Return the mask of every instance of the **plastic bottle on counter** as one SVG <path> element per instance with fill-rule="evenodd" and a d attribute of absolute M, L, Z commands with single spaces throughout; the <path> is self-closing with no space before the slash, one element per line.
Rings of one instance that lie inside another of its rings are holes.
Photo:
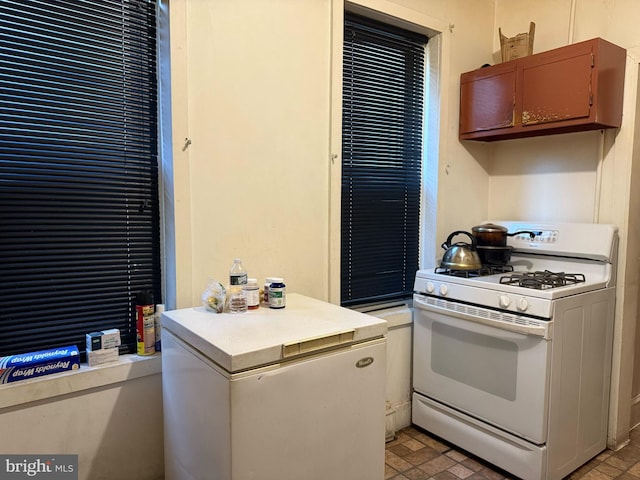
<path fill-rule="evenodd" d="M 155 352 L 161 352 L 161 315 L 165 310 L 165 304 L 158 304 L 155 306 L 154 321 L 155 347 Z"/>
<path fill-rule="evenodd" d="M 272 281 L 268 288 L 269 307 L 275 309 L 284 308 L 286 304 L 286 286 L 284 282 L 283 278 L 276 277 L 272 277 Z"/>
<path fill-rule="evenodd" d="M 246 297 L 247 303 L 247 307 L 250 311 L 258 308 L 260 303 L 260 295 L 259 288 L 257 283 L 257 279 L 253 278 L 247 278 L 247 284 L 243 286 L 244 293 Z"/>
<path fill-rule="evenodd" d="M 247 272 L 242 263 L 240 258 L 235 258 L 233 264 L 230 269 L 230 275 L 229 273 L 230 282 L 229 282 L 231 286 L 238 285 L 245 285 L 247 282 Z"/>

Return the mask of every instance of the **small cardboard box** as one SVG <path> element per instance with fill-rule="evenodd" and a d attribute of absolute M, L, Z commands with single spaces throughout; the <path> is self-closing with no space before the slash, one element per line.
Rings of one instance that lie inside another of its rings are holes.
<path fill-rule="evenodd" d="M 115 348 L 121 345 L 120 330 L 115 328 L 97 332 L 93 332 L 86 334 L 86 346 L 87 352 L 105 349 L 110 349 Z"/>
<path fill-rule="evenodd" d="M 0 357 L 0 384 L 4 384 L 61 372 L 78 369 L 80 366 L 80 361 L 79 352 L 76 346 L 70 346 L 52 349 Z"/>
<path fill-rule="evenodd" d="M 500 28 L 499 29 L 502 62 L 504 62 L 530 55 L 533 53 L 533 47 L 535 31 L 535 23 L 530 21 L 530 29 L 528 33 L 520 33 L 513 37 L 509 38 L 503 35 Z"/>
<path fill-rule="evenodd" d="M 117 362 L 119 358 L 119 352 L 118 348 L 109 348 L 105 349 L 101 349 L 92 351 L 87 351 L 87 362 L 90 367 L 94 367 L 100 365 Z"/>

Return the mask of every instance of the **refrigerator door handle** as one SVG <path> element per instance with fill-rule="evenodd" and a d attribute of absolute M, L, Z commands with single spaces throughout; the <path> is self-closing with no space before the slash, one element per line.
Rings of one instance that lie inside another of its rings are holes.
<path fill-rule="evenodd" d="M 355 330 L 347 330 L 328 335 L 313 337 L 282 345 L 282 358 L 285 358 L 297 355 L 315 352 L 329 348 L 334 347 L 353 342 L 355 334 Z"/>

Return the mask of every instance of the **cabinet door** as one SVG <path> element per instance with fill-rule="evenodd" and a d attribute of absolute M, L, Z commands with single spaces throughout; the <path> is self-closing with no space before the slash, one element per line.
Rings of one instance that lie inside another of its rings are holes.
<path fill-rule="evenodd" d="M 528 65 L 523 61 L 522 76 L 522 125 L 526 126 L 584 118 L 589 118 L 591 111 L 593 98 L 592 89 L 593 55 L 589 52 L 566 58 L 557 58 L 545 63 L 532 63 Z"/>
<path fill-rule="evenodd" d="M 460 93 L 460 133 L 463 134 L 512 127 L 514 123 L 514 110 L 516 79 L 515 63 L 508 63 L 482 69 L 462 75 Z"/>

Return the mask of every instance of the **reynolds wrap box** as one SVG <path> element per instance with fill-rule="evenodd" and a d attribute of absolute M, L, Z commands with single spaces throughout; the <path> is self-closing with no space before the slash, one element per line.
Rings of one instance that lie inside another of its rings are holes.
<path fill-rule="evenodd" d="M 0 357 L 0 384 L 4 384 L 37 377 L 45 375 L 78 369 L 80 365 L 80 361 L 79 352 L 76 346 L 68 346 L 28 353 L 12 355 L 4 357 Z"/>

